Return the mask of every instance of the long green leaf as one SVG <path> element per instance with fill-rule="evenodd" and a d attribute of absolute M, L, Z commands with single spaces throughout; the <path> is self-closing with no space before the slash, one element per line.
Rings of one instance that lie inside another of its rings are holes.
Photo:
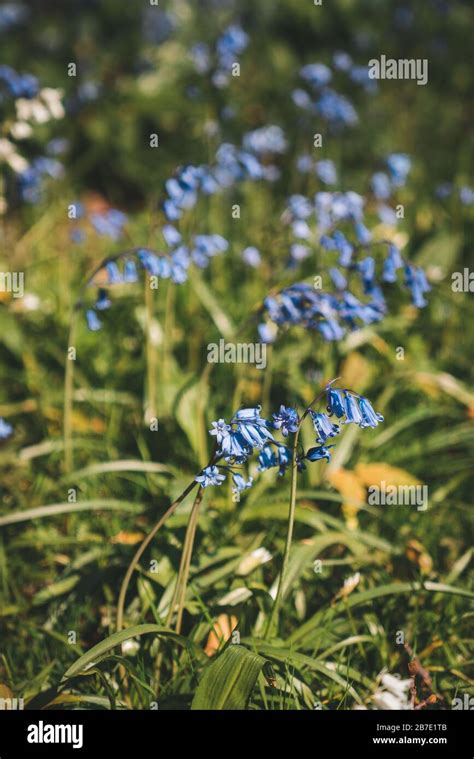
<path fill-rule="evenodd" d="M 135 512 L 143 511 L 146 507 L 142 504 L 114 499 L 99 499 L 95 500 L 72 503 L 67 502 L 42 506 L 13 513 L 0 517 L 0 527 L 20 522 L 38 519 L 43 517 L 75 512 L 94 510 L 115 510 Z"/>
<path fill-rule="evenodd" d="M 231 645 L 205 669 L 195 694 L 191 708 L 195 710 L 238 710 L 245 709 L 260 672 L 266 663 L 264 658 L 239 645 Z"/>
<path fill-rule="evenodd" d="M 63 675 L 62 682 L 68 679 L 84 673 L 95 665 L 104 658 L 107 653 L 128 639 L 140 636 L 144 634 L 153 633 L 160 637 L 169 638 L 182 647 L 189 648 L 199 651 L 190 641 L 167 628 L 154 624 L 142 624 L 122 630 L 113 634 L 97 644 L 76 660 L 67 670 Z M 201 650 L 202 657 L 204 655 Z"/>

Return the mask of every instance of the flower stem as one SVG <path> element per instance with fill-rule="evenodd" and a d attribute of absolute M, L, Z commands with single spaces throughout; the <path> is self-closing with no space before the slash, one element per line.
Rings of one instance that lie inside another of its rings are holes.
<path fill-rule="evenodd" d="M 189 574 L 193 548 L 195 537 L 200 506 L 204 494 L 204 490 L 201 486 L 196 495 L 190 515 L 187 527 L 175 590 L 166 621 L 166 625 L 169 626 L 176 607 L 177 607 L 176 632 L 180 632 L 185 601 L 187 584 Z"/>
<path fill-rule="evenodd" d="M 64 463 L 64 469 L 66 473 L 72 471 L 73 461 L 72 428 L 73 395 L 74 389 L 74 369 L 75 361 L 69 355 L 69 349 L 74 346 L 77 322 L 77 311 L 73 310 L 70 321 L 67 350 L 66 361 L 64 385 L 63 427 Z"/>
<path fill-rule="evenodd" d="M 296 504 L 297 480 L 298 465 L 297 456 L 297 449 L 301 423 L 300 423 L 294 437 L 292 456 L 291 483 L 289 510 L 286 540 L 281 570 L 278 581 L 277 591 L 266 629 L 264 635 L 265 640 L 276 631 L 278 620 L 278 615 L 281 604 L 285 579 L 290 552 L 292 540 L 295 516 Z"/>
<path fill-rule="evenodd" d="M 136 552 L 128 568 L 121 585 L 117 607 L 117 619 L 116 623 L 117 631 L 121 630 L 123 626 L 123 620 L 125 600 L 126 594 L 130 580 L 137 565 L 144 552 L 166 520 L 172 515 L 179 505 L 193 489 L 197 483 L 193 480 L 181 494 L 170 506 L 163 516 L 159 520 L 148 534 Z"/>
<path fill-rule="evenodd" d="M 144 420 L 147 425 L 157 416 L 156 409 L 157 383 L 157 366 L 156 362 L 157 352 L 154 335 L 154 305 L 153 292 L 150 286 L 150 278 L 145 275 L 145 296 L 146 318 L 146 355 L 147 387 Z"/>

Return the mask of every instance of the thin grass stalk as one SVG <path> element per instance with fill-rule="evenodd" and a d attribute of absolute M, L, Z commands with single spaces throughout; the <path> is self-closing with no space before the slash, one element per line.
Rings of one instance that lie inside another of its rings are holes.
<path fill-rule="evenodd" d="M 148 534 L 136 552 L 128 568 L 121 585 L 117 607 L 117 617 L 116 626 L 118 632 L 123 628 L 123 621 L 125 598 L 129 583 L 135 569 L 142 555 L 166 520 L 173 514 L 179 505 L 193 489 L 198 484 L 193 480 L 176 500 L 170 506 L 163 516 L 159 520 Z"/>
<path fill-rule="evenodd" d="M 69 328 L 66 362 L 64 383 L 63 416 L 63 435 L 64 457 L 64 469 L 66 473 L 72 471 L 73 463 L 72 422 L 73 405 L 74 383 L 74 373 L 75 361 L 69 357 L 69 348 L 74 347 L 77 324 L 77 316 L 78 312 L 75 308 L 72 313 Z"/>
<path fill-rule="evenodd" d="M 156 408 L 157 388 L 157 352 L 153 334 L 154 306 L 153 292 L 150 286 L 150 278 L 145 275 L 145 297 L 146 319 L 146 360 L 147 382 L 147 391 L 145 407 L 145 423 L 148 424 L 157 416 Z"/>
<path fill-rule="evenodd" d="M 297 458 L 297 449 L 301 423 L 300 423 L 294 437 L 292 456 L 291 483 L 290 499 L 286 539 L 282 565 L 279 577 L 276 595 L 264 636 L 266 640 L 278 625 L 278 614 L 280 609 L 284 584 L 289 558 L 292 540 L 294 526 L 296 505 L 297 481 L 297 473 L 298 469 Z"/>
<path fill-rule="evenodd" d="M 184 562 L 178 590 L 177 601 L 176 633 L 180 633 L 185 602 L 187 586 L 189 575 L 193 549 L 195 538 L 199 512 L 204 493 L 204 488 L 200 487 L 196 496 L 191 513 L 186 534 L 185 543 L 183 550 Z"/>

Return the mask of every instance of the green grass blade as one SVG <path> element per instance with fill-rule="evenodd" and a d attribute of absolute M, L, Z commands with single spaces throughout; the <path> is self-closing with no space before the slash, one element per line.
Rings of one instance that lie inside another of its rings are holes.
<path fill-rule="evenodd" d="M 266 663 L 262 657 L 239 645 L 231 645 L 206 668 L 196 691 L 191 708 L 195 710 L 234 710 L 245 709 L 260 672 Z"/>

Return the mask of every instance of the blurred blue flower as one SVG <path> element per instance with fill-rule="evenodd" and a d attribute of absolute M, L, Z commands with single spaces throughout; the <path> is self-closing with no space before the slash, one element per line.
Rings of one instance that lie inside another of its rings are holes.
<path fill-rule="evenodd" d="M 225 475 L 221 474 L 217 466 L 213 465 L 205 467 L 199 475 L 195 477 L 195 481 L 199 483 L 201 487 L 205 488 L 212 485 L 221 485 L 225 479 Z"/>
<path fill-rule="evenodd" d="M 0 440 L 3 441 L 9 438 L 13 433 L 13 427 L 0 416 Z"/>
<path fill-rule="evenodd" d="M 273 416 L 274 421 L 273 424 L 274 428 L 281 430 L 284 437 L 287 437 L 289 433 L 293 433 L 297 431 L 299 423 L 299 417 L 296 409 L 282 405 L 281 405 L 278 413 L 274 413 Z"/>

